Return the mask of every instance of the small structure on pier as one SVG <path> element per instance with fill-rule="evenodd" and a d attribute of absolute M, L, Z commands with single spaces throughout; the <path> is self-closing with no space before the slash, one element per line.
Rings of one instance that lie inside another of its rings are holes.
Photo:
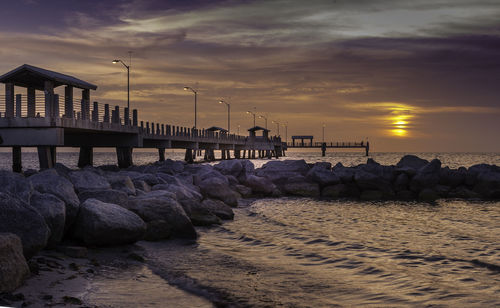
<path fill-rule="evenodd" d="M 299 136 L 292 136 L 292 145 L 296 147 L 296 143 L 295 140 L 301 140 L 300 144 L 297 145 L 297 146 L 303 146 L 301 147 L 308 145 L 312 146 L 314 137 L 309 135 L 303 135 Z M 309 143 L 304 143 L 304 140 L 309 140 Z"/>
<path fill-rule="evenodd" d="M 249 129 L 248 128 L 250 138 L 257 138 L 262 137 L 260 138 L 268 139 L 270 130 L 267 129 L 260 126 L 255 126 Z M 262 136 L 258 136 L 256 135 L 257 131 L 262 131 Z"/>
<path fill-rule="evenodd" d="M 215 132 L 225 133 L 229 132 L 225 129 L 220 127 L 219 127 L 214 126 L 210 127 L 204 130 L 206 131 Z"/>

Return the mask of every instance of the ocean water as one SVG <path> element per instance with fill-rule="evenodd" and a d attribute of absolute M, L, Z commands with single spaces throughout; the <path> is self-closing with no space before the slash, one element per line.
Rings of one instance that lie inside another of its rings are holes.
<path fill-rule="evenodd" d="M 491 307 L 500 306 L 500 202 L 489 202 L 454 200 L 440 200 L 435 204 L 393 201 L 379 202 L 365 202 L 349 200 L 328 201 L 305 198 L 248 199 L 246 204 L 235 209 L 235 219 L 220 226 L 197 229 L 200 236 L 196 243 L 176 240 L 138 243 L 146 253 L 148 270 L 161 279 L 161 283 L 151 279 L 147 290 L 162 290 L 164 281 L 219 307 Z M 444 165 L 453 168 L 483 163 L 500 165 L 500 153 L 411 153 L 427 159 L 439 158 Z M 105 288 L 94 301 L 105 307 L 137 307 L 144 303 L 144 296 L 127 296 L 125 300 L 120 294 L 129 293 L 130 284 L 125 277 L 123 284 L 118 280 L 114 287 Z M 366 162 L 366 157 L 360 152 L 333 152 L 322 158 L 319 152 L 288 152 L 284 159 L 304 159 L 309 162 L 326 161 L 351 166 Z M 174 307 L 186 304 L 180 299 L 164 302 L 163 297 L 148 296 L 148 307 Z M 383 164 L 396 164 L 405 153 L 372 153 L 371 157 Z M 58 153 L 58 160 L 72 168 L 76 165 L 78 153 Z M 115 154 L 107 152 L 94 155 L 96 164 L 115 164 Z M 135 163 L 153 162 L 158 158 L 155 152 L 134 153 Z M 23 160 L 24 167 L 37 168 L 36 153 L 25 153 Z M 1 153 L 0 168 L 10 168 L 9 153 Z M 167 152 L 167 158 L 182 159 L 183 152 Z M 252 160 L 257 168 L 268 160 Z"/>

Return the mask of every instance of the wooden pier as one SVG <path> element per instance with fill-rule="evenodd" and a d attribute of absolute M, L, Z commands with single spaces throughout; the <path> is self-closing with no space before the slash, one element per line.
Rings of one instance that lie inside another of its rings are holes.
<path fill-rule="evenodd" d="M 137 109 L 132 110 L 132 115 L 128 109 L 95 102 L 91 104 L 90 90 L 96 90 L 97 86 L 70 76 L 25 64 L 1 76 L 0 82 L 5 84 L 5 96 L 0 98 L 0 147 L 12 147 L 13 163 L 13 171 L 22 172 L 21 147 L 37 147 L 40 165 L 40 169 L 51 168 L 56 162 L 56 147 L 76 147 L 80 149 L 78 167 L 93 165 L 93 149 L 97 147 L 116 147 L 118 166 L 123 169 L 132 165 L 132 152 L 134 148 L 154 148 L 158 150 L 160 161 L 165 159 L 165 148 L 186 149 L 185 160 L 191 162 L 204 150 L 204 160 L 215 160 L 214 151 L 220 150 L 222 159 L 231 159 L 231 150 L 234 158 L 277 158 L 283 155 L 286 147 L 279 136 L 268 136 L 268 131 L 259 127 L 249 128 L 249 136 L 241 136 L 221 131 L 182 127 L 163 123 L 144 122 L 139 120 Z M 65 86 L 64 97 L 60 98 L 53 90 L 60 86 Z M 74 99 L 73 93 L 75 89 L 81 89 L 81 99 Z M 14 93 L 15 87 L 27 88 L 25 94 Z M 255 132 L 263 130 L 262 136 L 257 136 Z"/>
<path fill-rule="evenodd" d="M 326 156 L 326 150 L 329 148 L 340 148 L 344 149 L 349 148 L 361 148 L 365 149 L 366 156 L 369 156 L 370 145 L 368 141 L 364 142 L 365 141 L 357 142 L 313 142 L 314 137 L 309 135 L 305 135 L 301 136 L 292 136 L 292 142 L 287 144 L 285 148 L 320 148 L 322 152 L 322 156 Z"/>

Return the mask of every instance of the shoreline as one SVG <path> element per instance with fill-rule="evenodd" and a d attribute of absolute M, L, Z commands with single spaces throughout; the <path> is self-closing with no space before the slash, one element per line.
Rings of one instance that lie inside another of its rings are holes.
<path fill-rule="evenodd" d="M 66 263 L 67 257 L 62 258 L 56 251 L 41 249 L 58 247 L 68 239 L 80 246 L 95 247 L 114 246 L 118 248 L 105 248 L 119 256 L 124 246 L 141 240 L 160 241 L 175 238 L 194 240 L 198 237 L 194 226 L 206 226 L 222 224 L 224 220 L 232 220 L 234 215 L 231 208 L 248 202 L 249 198 L 274 198 L 291 196 L 327 199 L 355 199 L 365 201 L 390 200 L 414 200 L 431 203 L 440 198 L 458 198 L 476 200 L 500 200 L 500 170 L 499 166 L 481 164 L 466 168 L 451 169 L 447 167 L 442 168 L 440 160 L 427 161 L 408 154 L 396 166 L 383 166 L 369 158 L 366 164 L 350 167 L 322 162 L 309 164 L 302 160 L 269 161 L 260 168 L 255 169 L 250 160 L 228 160 L 213 164 L 189 164 L 172 160 L 122 169 L 112 166 L 89 167 L 79 170 L 73 170 L 59 164 L 53 169 L 22 175 L 1 171 L 0 200 L 3 211 L 0 217 L 0 232 L 15 234 L 21 244 L 17 249 L 14 244 L 11 252 L 23 255 L 32 264 L 42 258 L 54 258 L 56 270 L 59 257 Z M 78 260 L 72 260 L 60 268 L 62 276 L 47 279 L 57 284 L 66 279 L 71 284 L 73 280 L 83 283 L 87 280 L 93 281 L 96 269 L 86 263 L 82 265 L 86 272 L 69 280 L 65 270 L 79 264 Z M 1 291 L 17 294 L 15 290 L 26 275 L 21 259 L 18 264 L 12 265 L 11 279 Z M 133 265 L 127 256 L 121 255 L 128 265 Z M 69 288 L 65 291 L 75 295 L 75 290 Z M 50 300 L 62 300 L 53 296 Z M 89 255 L 97 253 L 91 249 Z"/>

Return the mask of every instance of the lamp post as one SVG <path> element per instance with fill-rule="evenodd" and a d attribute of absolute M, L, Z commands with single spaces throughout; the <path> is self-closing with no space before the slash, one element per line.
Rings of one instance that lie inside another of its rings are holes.
<path fill-rule="evenodd" d="M 185 86 L 184 89 L 186 91 L 191 90 L 194 94 L 194 127 L 196 130 L 197 126 L 197 91 L 192 88 L 188 86 Z"/>
<path fill-rule="evenodd" d="M 282 124 L 285 128 L 285 141 L 287 144 L 287 130 L 288 122 L 284 122 L 286 123 Z"/>
<path fill-rule="evenodd" d="M 228 135 L 230 132 L 230 103 L 223 101 L 225 100 L 220 100 L 219 103 L 221 104 L 225 104 L 227 106 L 228 114 Z"/>
<path fill-rule="evenodd" d="M 267 117 L 263 115 L 259 115 L 259 118 L 261 118 L 265 119 L 265 127 L 267 130 L 267 122 L 268 118 Z"/>
<path fill-rule="evenodd" d="M 322 125 L 322 141 L 324 144 L 325 140 L 325 126 L 326 126 L 324 122 Z"/>
<path fill-rule="evenodd" d="M 277 133 L 279 137 L 280 134 L 279 129 L 280 123 L 276 121 L 273 121 L 271 122 L 277 125 Z"/>
<path fill-rule="evenodd" d="M 127 107 L 130 113 L 130 65 L 126 65 L 123 61 L 119 59 L 116 59 L 112 61 L 113 64 L 120 63 L 122 63 L 127 70 Z"/>
<path fill-rule="evenodd" d="M 253 116 L 253 127 L 257 126 L 256 125 L 256 115 L 255 113 L 251 111 L 247 111 L 246 113 L 248 114 L 252 114 Z"/>
<path fill-rule="evenodd" d="M 237 135 L 239 135 L 240 131 L 240 126 L 238 123 L 237 130 Z"/>

